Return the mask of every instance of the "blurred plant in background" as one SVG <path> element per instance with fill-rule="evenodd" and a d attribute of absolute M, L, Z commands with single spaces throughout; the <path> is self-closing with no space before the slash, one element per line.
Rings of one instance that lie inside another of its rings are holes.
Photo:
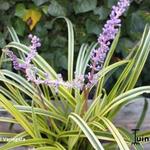
<path fill-rule="evenodd" d="M 76 57 L 81 43 L 87 42 L 91 42 L 96 40 L 98 35 L 101 31 L 103 25 L 107 19 L 111 8 L 118 0 L 77 0 L 72 1 L 62 0 L 25 0 L 27 1 L 19 0 L 10 1 L 8 0 L 0 0 L 0 11 L 1 15 L 0 22 L 0 47 L 2 48 L 9 39 L 7 35 L 8 33 L 6 27 L 8 25 L 12 25 L 22 41 L 26 44 L 27 42 L 25 38 L 31 31 L 35 34 L 40 37 L 42 43 L 42 48 L 39 54 L 44 57 L 57 71 L 62 73 L 66 73 L 67 67 L 67 39 L 66 35 L 67 29 L 65 26 L 65 22 L 63 23 L 56 22 L 58 23 L 53 24 L 54 18 L 58 16 L 65 16 L 69 18 L 72 22 L 75 30 L 76 35 L 75 44 L 75 55 Z M 146 23 L 150 23 L 150 0 L 134 0 L 131 7 L 125 15 L 124 13 L 123 22 L 121 36 L 116 52 L 113 58 L 113 61 L 117 61 L 125 57 L 129 53 L 130 49 L 140 38 L 146 24 Z M 150 63 L 148 58 L 147 64 L 143 72 L 142 77 L 139 84 L 146 84 L 150 83 L 150 78 L 145 75 L 148 71 L 149 65 Z M 120 71 L 113 76 L 112 79 L 116 79 L 120 73 Z M 110 78 L 110 83 L 112 82 Z M 5 67 L 9 67 L 8 65 Z"/>

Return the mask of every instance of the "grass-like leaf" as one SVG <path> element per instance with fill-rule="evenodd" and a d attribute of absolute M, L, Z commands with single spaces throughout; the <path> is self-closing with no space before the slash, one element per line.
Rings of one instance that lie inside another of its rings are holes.
<path fill-rule="evenodd" d="M 69 119 L 70 118 L 76 122 L 76 123 L 80 128 L 86 136 L 92 145 L 94 149 L 95 148 L 97 150 L 104 150 L 103 147 L 100 142 L 97 138 L 93 132 L 88 126 L 86 123 L 81 117 L 74 113 L 72 113 L 69 115 Z"/>
<path fill-rule="evenodd" d="M 121 150 L 129 150 L 129 148 L 127 144 L 122 136 L 117 129 L 108 119 L 103 117 L 103 118 L 100 119 L 105 123 L 105 124 L 110 131 L 114 137 L 116 141 L 117 142 L 120 149 Z"/>
<path fill-rule="evenodd" d="M 37 139 L 39 138 L 35 138 L 33 139 L 26 139 L 22 141 L 12 142 L 10 142 L 6 144 L 5 145 L 0 147 L 1 150 L 8 150 L 16 147 L 23 146 L 32 146 L 36 145 L 43 144 L 53 145 L 54 142 L 52 140 L 48 139 L 39 139 L 41 138 Z"/>
<path fill-rule="evenodd" d="M 139 99 L 135 99 L 135 98 L 144 93 L 150 93 L 150 86 L 142 86 L 144 87 L 139 87 L 128 91 L 122 94 L 121 94 L 117 97 L 112 100 L 111 103 L 107 104 L 105 108 L 102 109 L 104 110 L 102 110 L 100 115 L 104 115 L 106 114 L 111 110 L 123 103 L 124 103 L 124 105 L 132 101 L 138 100 Z"/>
<path fill-rule="evenodd" d="M 33 129 L 30 122 L 28 122 L 28 121 L 14 106 L 10 103 L 12 102 L 9 102 L 1 93 L 0 95 L 0 105 L 6 109 L 18 122 L 29 134 L 30 136 L 34 137 Z"/>

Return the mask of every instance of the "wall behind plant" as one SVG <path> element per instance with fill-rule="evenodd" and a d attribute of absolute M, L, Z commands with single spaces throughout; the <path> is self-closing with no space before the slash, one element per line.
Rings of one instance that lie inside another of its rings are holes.
<path fill-rule="evenodd" d="M 2 48 L 7 42 L 11 40 L 7 30 L 7 26 L 13 26 L 23 43 L 27 43 L 27 34 L 32 33 L 38 35 L 41 39 L 42 43 L 42 47 L 39 52 L 57 71 L 62 72 L 66 70 L 67 66 L 67 30 L 65 22 L 62 20 L 57 20 L 53 25 L 53 19 L 58 16 L 65 16 L 69 18 L 72 22 L 74 26 L 75 34 L 75 50 L 77 55 L 80 45 L 85 42 L 91 42 L 96 41 L 98 34 L 101 32 L 103 25 L 107 19 L 112 6 L 118 1 L 116 0 L 75 0 L 71 1 L 67 0 L 13 0 L 0 0 L 0 15 L 1 13 L 0 22 L 0 48 Z M 130 8 L 127 12 L 122 18 L 123 22 L 121 36 L 116 52 L 114 56 L 113 60 L 116 61 L 123 58 L 129 53 L 130 49 L 140 38 L 142 34 L 144 28 L 147 23 L 150 23 L 150 0 L 134 0 Z M 150 84 L 150 77 L 148 74 L 147 76 L 150 65 L 150 61 L 149 58 L 140 79 L 139 84 Z M 117 73 L 114 77 L 114 79 L 117 75 Z M 118 71 L 118 76 L 120 74 Z"/>

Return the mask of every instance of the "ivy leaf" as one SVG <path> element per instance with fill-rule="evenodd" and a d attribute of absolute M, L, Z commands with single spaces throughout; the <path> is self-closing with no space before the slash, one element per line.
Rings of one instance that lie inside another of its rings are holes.
<path fill-rule="evenodd" d="M 5 10 L 5 11 L 9 9 L 10 7 L 9 3 L 7 2 L 0 2 L 0 10 Z"/>
<path fill-rule="evenodd" d="M 97 7 L 94 11 L 94 14 L 99 16 L 100 21 L 101 20 L 103 20 L 107 19 L 107 18 L 109 14 L 109 9 L 106 8 L 102 6 L 101 7 Z"/>
<path fill-rule="evenodd" d="M 97 25 L 96 22 L 92 21 L 94 20 L 87 19 L 86 23 L 86 27 L 87 33 L 92 33 L 98 35 L 100 32 L 100 26 Z"/>
<path fill-rule="evenodd" d="M 142 11 L 141 15 L 144 20 L 148 23 L 150 24 L 150 12 L 146 11 Z"/>
<path fill-rule="evenodd" d="M 77 0 L 74 4 L 74 9 L 76 14 L 90 11 L 95 9 L 97 4 L 97 0 Z"/>
<path fill-rule="evenodd" d="M 125 57 L 126 57 L 130 51 L 133 47 L 135 43 L 130 40 L 131 39 L 125 38 L 120 38 L 119 43 L 118 43 L 116 52 L 118 52 L 119 53 L 120 51 L 124 58 Z"/>
<path fill-rule="evenodd" d="M 46 14 L 47 16 L 48 12 L 48 7 L 49 9 L 48 5 L 43 5 L 41 8 L 45 15 Z"/>
<path fill-rule="evenodd" d="M 24 34 L 25 28 L 25 24 L 22 20 L 18 18 L 17 20 L 16 18 L 15 25 L 15 31 L 16 31 L 18 35 L 23 36 Z"/>
<path fill-rule="evenodd" d="M 52 53 L 43 52 L 43 49 L 41 54 L 40 52 L 41 57 L 42 56 L 53 68 L 57 69 L 55 64 L 54 61 L 54 53 L 50 52 Z"/>
<path fill-rule="evenodd" d="M 57 56 L 55 60 L 57 62 L 58 66 L 58 67 L 62 67 L 63 69 L 67 70 L 67 57 L 64 55 L 59 55 L 61 56 Z"/>
<path fill-rule="evenodd" d="M 139 4 L 144 0 L 133 0 L 138 4 Z"/>
<path fill-rule="evenodd" d="M 32 30 L 40 19 L 42 15 L 40 11 L 36 9 L 28 9 L 23 17 L 23 21 L 25 21 L 28 25 L 30 29 L 31 30 Z"/>
<path fill-rule="evenodd" d="M 26 12 L 26 8 L 25 8 L 24 4 L 20 3 L 21 4 L 17 4 L 16 7 L 15 12 L 15 16 L 22 18 L 24 17 L 22 16 L 24 16 Z"/>
<path fill-rule="evenodd" d="M 54 47 L 62 47 L 62 49 L 65 45 L 67 41 L 67 39 L 65 37 L 61 36 L 56 36 L 56 37 L 53 41 L 52 39 L 51 46 Z"/>
<path fill-rule="evenodd" d="M 105 3 L 106 4 L 108 8 L 112 8 L 112 6 L 117 4 L 118 0 L 106 0 Z"/>
<path fill-rule="evenodd" d="M 51 3 L 48 8 L 48 13 L 53 16 L 65 16 L 66 14 L 66 9 L 57 2 L 58 1 L 52 0 Z"/>
<path fill-rule="evenodd" d="M 38 6 L 39 6 L 49 1 L 47 0 L 31 0 Z"/>
<path fill-rule="evenodd" d="M 143 31 L 146 24 L 146 22 L 143 17 L 142 15 L 143 13 L 142 11 L 138 11 L 133 13 L 132 14 L 128 19 L 126 23 L 127 25 L 127 30 L 128 34 L 132 37 L 130 38 L 137 40 L 141 38 L 141 35 Z"/>

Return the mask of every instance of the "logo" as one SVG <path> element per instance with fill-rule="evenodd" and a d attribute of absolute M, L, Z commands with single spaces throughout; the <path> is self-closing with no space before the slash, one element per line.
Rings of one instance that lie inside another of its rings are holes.
<path fill-rule="evenodd" d="M 139 136 L 138 137 L 137 132 L 141 130 L 139 129 L 132 129 L 134 137 L 132 144 L 136 145 L 139 144 L 141 143 L 139 142 L 146 142 L 150 141 L 150 137 L 143 136 Z"/>

